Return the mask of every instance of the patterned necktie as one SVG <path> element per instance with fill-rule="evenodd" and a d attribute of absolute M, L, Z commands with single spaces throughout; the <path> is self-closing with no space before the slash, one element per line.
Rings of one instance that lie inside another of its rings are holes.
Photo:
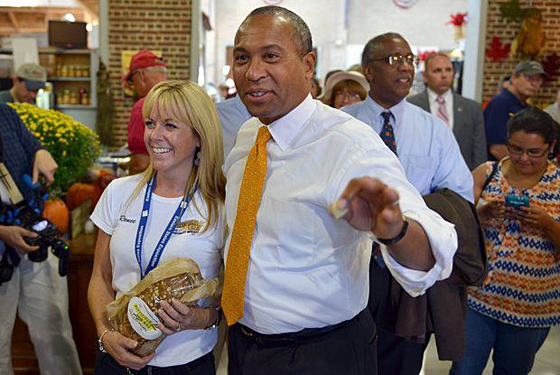
<path fill-rule="evenodd" d="M 383 117 L 384 121 L 382 129 L 380 135 L 381 138 L 384 142 L 395 155 L 397 155 L 396 141 L 395 138 L 393 128 L 390 122 L 390 118 L 392 114 L 389 110 L 381 113 L 382 118 Z"/>
<path fill-rule="evenodd" d="M 251 246 L 255 228 L 257 212 L 261 201 L 262 193 L 267 171 L 267 163 L 266 144 L 272 137 L 267 127 L 263 126 L 259 129 L 255 144 L 249 154 L 246 164 L 240 190 L 237 208 L 237 214 L 232 233 L 227 259 L 221 303 L 228 325 L 233 325 L 244 316 L 244 296 Z"/>
<path fill-rule="evenodd" d="M 436 100 L 438 104 L 437 117 L 438 117 L 443 120 L 446 124 L 449 124 L 449 118 L 447 110 L 445 103 L 445 99 L 441 96 L 438 96 Z"/>

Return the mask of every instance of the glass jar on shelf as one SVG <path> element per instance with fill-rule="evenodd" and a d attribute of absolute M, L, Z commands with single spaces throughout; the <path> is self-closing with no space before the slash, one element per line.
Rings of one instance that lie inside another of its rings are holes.
<path fill-rule="evenodd" d="M 71 97 L 70 90 L 68 89 L 64 89 L 62 97 L 62 102 L 59 104 L 70 104 L 70 95 Z"/>
<path fill-rule="evenodd" d="M 56 97 L 56 101 L 58 106 L 59 105 L 64 104 L 64 101 L 63 92 L 57 92 Z"/>
<path fill-rule="evenodd" d="M 75 92 L 71 92 L 70 97 L 70 103 L 68 104 L 75 105 L 79 104 L 79 100 L 78 93 L 74 91 Z"/>
<path fill-rule="evenodd" d="M 62 77 L 63 75 L 63 66 L 62 58 L 59 56 L 57 56 L 55 60 L 56 60 L 55 69 L 55 76 L 58 77 Z"/>

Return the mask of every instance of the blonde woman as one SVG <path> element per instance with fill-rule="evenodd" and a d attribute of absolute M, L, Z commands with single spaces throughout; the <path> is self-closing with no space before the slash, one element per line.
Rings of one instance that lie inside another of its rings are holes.
<path fill-rule="evenodd" d="M 202 88 L 191 82 L 167 81 L 158 84 L 150 91 L 143 105 L 145 124 L 144 140 L 150 156 L 150 165 L 144 173 L 115 180 L 105 190 L 92 216 L 92 220 L 99 228 L 93 270 L 88 293 L 89 305 L 97 328 L 100 349 L 96 358 L 95 373 L 104 375 L 121 374 L 215 374 L 212 350 L 217 340 L 216 326 L 220 319 L 219 310 L 208 302 L 199 307 L 189 307 L 177 301 L 170 304 L 162 303 L 163 308 L 157 312 L 160 319 L 160 329 L 168 336 L 154 353 L 142 358 L 131 351 L 137 343 L 110 329 L 105 312 L 105 306 L 138 283 L 148 272 L 159 264 L 178 257 L 189 257 L 197 262 L 204 278 L 216 277 L 222 265 L 221 252 L 224 237 L 223 206 L 225 180 L 221 170 L 223 155 L 221 128 L 213 103 Z M 172 221 L 178 218 L 180 223 L 188 221 L 196 224 L 193 230 L 180 230 L 180 225 L 174 226 Z M 140 214 L 147 211 L 147 216 Z"/>

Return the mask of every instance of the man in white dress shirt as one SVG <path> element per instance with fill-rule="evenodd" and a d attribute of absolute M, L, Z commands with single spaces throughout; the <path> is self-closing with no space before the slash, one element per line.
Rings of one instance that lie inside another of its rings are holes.
<path fill-rule="evenodd" d="M 376 330 L 370 313 L 366 308 L 368 297 L 368 272 L 372 240 L 382 243 L 381 251 L 387 266 L 408 293 L 418 296 L 436 281 L 449 276 L 457 243 L 456 233 L 452 225 L 427 208 L 417 191 L 407 182 L 398 160 L 368 125 L 312 99 L 309 93 L 315 60 L 310 32 L 304 21 L 295 14 L 281 7 L 267 6 L 255 10 L 243 21 L 235 37 L 233 77 L 241 99 L 253 117 L 242 126 L 225 165 L 227 180 L 226 219 L 231 231 L 226 243 L 226 267 L 222 305 L 229 326 L 229 374 L 302 374 L 333 375 L 376 374 Z M 246 201 L 249 195 L 255 197 L 256 203 Z"/>

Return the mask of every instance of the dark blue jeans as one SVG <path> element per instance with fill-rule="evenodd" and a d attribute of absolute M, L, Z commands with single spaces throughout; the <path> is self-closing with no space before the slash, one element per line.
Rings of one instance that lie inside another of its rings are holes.
<path fill-rule="evenodd" d="M 492 359 L 494 364 L 493 375 L 525 375 L 529 373 L 533 365 L 536 354 L 544 342 L 551 328 L 525 328 L 503 323 L 492 318 L 481 314 L 469 308 L 466 319 L 466 353 L 463 360 L 454 362 L 449 375 L 480 375 L 486 366 L 491 350 L 494 349 Z"/>

